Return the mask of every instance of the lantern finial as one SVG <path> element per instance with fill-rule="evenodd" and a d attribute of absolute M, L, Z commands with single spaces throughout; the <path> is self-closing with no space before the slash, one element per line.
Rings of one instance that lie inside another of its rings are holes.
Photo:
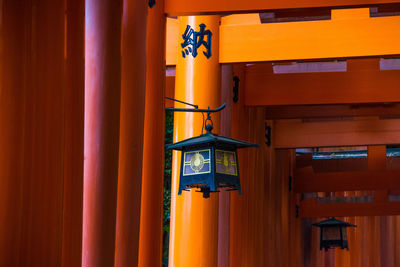
<path fill-rule="evenodd" d="M 212 121 L 210 112 L 207 112 L 207 117 L 204 123 L 205 127 L 204 125 L 206 131 L 208 132 L 206 133 L 211 133 L 211 132 L 213 128 L 213 123 Z M 206 123 L 209 122 L 208 124 Z M 208 108 L 209 110 L 209 107 Z"/>

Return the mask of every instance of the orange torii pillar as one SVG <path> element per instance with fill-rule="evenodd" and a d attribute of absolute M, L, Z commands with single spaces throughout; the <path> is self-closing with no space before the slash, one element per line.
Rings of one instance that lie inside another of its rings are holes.
<path fill-rule="evenodd" d="M 22 244 L 21 239 L 23 222 L 21 219 L 23 215 L 23 211 L 22 207 L 23 201 L 22 192 L 23 194 L 24 160 L 24 150 L 25 110 L 26 105 L 24 97 L 28 90 L 29 83 L 26 75 L 22 71 L 22 66 L 27 66 L 29 58 L 25 49 L 31 41 L 29 41 L 27 28 L 31 27 L 31 16 L 27 16 L 31 11 L 30 6 L 26 4 L 21 5 L 20 1 L 2 1 L 2 7 L 0 43 L 1 54 L 0 75 L 0 124 L 4 126 L 2 129 L 0 137 L 0 252 L 0 266 L 20 266 L 22 252 L 21 250 Z"/>
<path fill-rule="evenodd" d="M 83 216 L 82 267 L 114 266 L 116 220 L 119 142 L 121 79 L 121 34 L 122 0 L 87 0 L 85 4 L 85 96 L 84 153 L 85 158 L 84 167 L 84 193 Z"/>
<path fill-rule="evenodd" d="M 162 258 L 163 200 L 164 150 L 164 115 L 165 75 L 165 50 L 166 18 L 164 14 L 164 0 L 157 0 L 155 6 L 148 9 L 147 26 L 147 42 L 146 83 L 145 116 L 144 130 L 143 151 L 143 159 L 141 205 L 139 249 L 139 262 L 138 266 L 142 267 L 155 266 L 161 266 Z"/>
<path fill-rule="evenodd" d="M 120 131 L 119 156 L 118 185 L 117 216 L 116 228 L 115 267 L 124 266 L 137 266 L 138 262 L 141 195 L 143 140 L 144 128 L 145 95 L 146 81 L 146 32 L 147 2 L 136 0 L 123 0 L 122 35 L 122 65 Z"/>
<path fill-rule="evenodd" d="M 170 243 L 169 266 L 180 267 L 217 267 L 218 261 L 218 194 L 212 193 L 210 198 L 206 199 L 193 189 L 189 192 L 184 191 L 181 195 L 177 196 L 179 183 L 180 153 L 173 152 L 173 165 L 171 199 L 171 222 Z M 179 44 L 184 43 L 184 36 L 191 38 L 197 38 L 192 35 L 188 36 L 190 31 L 185 32 L 188 25 L 196 32 L 200 32 L 200 25 L 205 24 L 204 32 L 210 30 L 212 34 L 211 43 L 211 57 L 207 52 L 206 45 L 201 45 L 197 50 L 197 56 L 192 46 L 178 46 L 178 61 L 176 69 L 175 99 L 199 105 L 199 108 L 214 108 L 220 106 L 220 76 L 219 53 L 219 16 L 190 16 L 188 17 L 179 17 Z M 174 142 L 180 141 L 187 138 L 200 135 L 203 122 L 202 115 L 197 113 L 184 113 L 176 112 L 174 118 Z M 213 114 L 212 119 L 214 123 L 214 133 L 219 133 L 219 114 Z M 184 104 L 176 103 L 175 107 L 188 108 Z M 204 41 L 208 40 L 205 35 Z"/>
<path fill-rule="evenodd" d="M 25 42 L 25 47 L 17 53 L 26 53 L 27 58 L 24 65 L 20 65 L 21 77 L 26 83 L 26 89 L 18 101 L 25 101 L 25 116 L 23 120 L 15 122 L 23 124 L 24 137 L 22 146 L 23 172 L 19 186 L 22 190 L 22 206 L 12 205 L 12 209 L 22 209 L 22 215 L 19 219 L 22 225 L 22 229 L 20 233 L 19 264 L 10 266 L 57 266 L 61 261 L 62 231 L 63 188 L 64 178 L 64 151 L 65 137 L 64 133 L 65 105 L 65 37 L 64 33 L 65 25 L 65 12 L 63 0 L 43 0 L 41 1 L 16 1 L 22 6 L 28 7 L 25 14 L 31 17 L 31 21 L 27 23 L 28 37 Z"/>
<path fill-rule="evenodd" d="M 64 154 L 64 173 L 63 208 L 62 257 L 62 267 L 76 266 L 80 266 L 82 257 L 82 235 L 83 189 L 83 167 L 84 157 L 83 153 L 84 141 L 84 70 L 84 1 L 78 0 L 66 0 L 66 7 L 67 25 L 66 30 L 66 62 L 65 71 L 66 75 L 65 106 L 64 137 L 65 135 Z"/>

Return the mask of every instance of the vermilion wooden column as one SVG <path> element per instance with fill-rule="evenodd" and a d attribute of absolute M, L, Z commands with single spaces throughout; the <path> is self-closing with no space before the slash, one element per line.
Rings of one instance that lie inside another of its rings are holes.
<path fill-rule="evenodd" d="M 116 216 L 118 169 L 121 81 L 121 34 L 122 0 L 87 0 L 85 4 L 85 105 L 84 154 L 85 158 L 84 167 L 84 194 L 83 217 L 82 266 L 87 267 L 114 266 Z"/>
<path fill-rule="evenodd" d="M 142 194 L 140 224 L 139 261 L 139 266 L 143 267 L 156 266 L 161 266 L 162 256 L 162 242 L 163 202 L 164 151 L 164 128 L 165 112 L 164 114 L 165 101 L 164 97 L 165 91 L 165 47 L 166 19 L 163 8 L 164 4 L 164 0 L 157 0 L 154 7 L 148 9 L 147 28 L 147 49 L 146 97 L 143 154 Z"/>
<path fill-rule="evenodd" d="M 381 222 L 380 225 L 381 236 L 380 240 L 381 266 L 388 267 L 395 267 L 395 259 L 396 237 L 395 220 L 395 216 L 384 216 L 380 217 Z"/>
<path fill-rule="evenodd" d="M 229 261 L 230 265 L 235 267 L 247 264 L 254 265 L 256 260 L 248 252 L 251 245 L 252 238 L 247 239 L 251 230 L 249 226 L 250 220 L 250 210 L 248 209 L 250 201 L 257 197 L 253 194 L 249 194 L 256 178 L 254 175 L 248 176 L 252 171 L 250 165 L 250 155 L 249 148 L 238 150 L 238 158 L 240 170 L 242 195 L 238 195 L 237 192 L 233 192 L 230 197 L 230 257 Z M 241 140 L 251 142 L 255 141 L 250 138 L 250 123 L 255 120 L 250 120 L 248 109 L 244 107 L 243 102 L 244 88 L 243 83 L 239 82 L 239 87 L 238 102 L 232 105 L 232 137 Z M 244 65 L 235 65 L 233 70 L 235 75 L 243 82 L 245 77 Z M 264 214 L 260 213 L 258 218 L 262 218 Z M 262 235 L 263 231 L 262 229 L 258 232 Z M 273 257 L 271 257 L 271 265 L 275 265 L 272 262 Z M 263 263 L 257 262 L 259 264 L 263 265 Z M 264 189 L 264 186 L 259 186 Z M 264 169 L 262 166 L 260 169 Z"/>
<path fill-rule="evenodd" d="M 143 145 L 145 93 L 146 71 L 146 31 L 147 1 L 131 0 L 123 0 L 123 6 L 122 29 L 122 71 L 121 80 L 122 84 L 121 95 L 120 143 L 118 181 L 118 195 L 115 258 L 115 266 L 136 266 L 138 262 L 139 236 L 140 215 Z"/>
<path fill-rule="evenodd" d="M 19 266 L 21 257 L 20 255 L 22 216 L 22 205 L 23 201 L 22 196 L 24 144 L 23 139 L 25 126 L 25 96 L 27 89 L 27 60 L 30 47 L 28 42 L 29 38 L 26 30 L 31 27 L 30 4 L 21 5 L 20 1 L 2 1 L 2 6 L 0 44 L 1 53 L 0 76 L 0 125 L 4 126 L 1 131 L 0 138 L 0 252 L 0 266 Z"/>
<path fill-rule="evenodd" d="M 31 15 L 32 21 L 31 27 L 26 29 L 30 34 L 30 38 L 25 45 L 30 45 L 30 49 L 28 73 L 27 88 L 25 99 L 24 150 L 23 187 L 23 217 L 19 218 L 22 222 L 22 231 L 20 251 L 20 266 L 57 266 L 61 263 L 62 243 L 62 221 L 64 170 L 64 140 L 65 90 L 65 59 L 64 55 L 65 41 L 65 12 L 63 0 L 34 0 L 32 1 L 23 1 L 23 4 L 32 5 Z"/>
<path fill-rule="evenodd" d="M 66 0 L 66 67 L 65 71 L 66 79 L 65 104 L 65 124 L 64 165 L 64 186 L 63 209 L 62 260 L 62 266 L 66 267 L 75 266 L 79 267 L 81 265 L 82 249 L 82 224 L 83 202 L 83 164 L 84 160 L 83 156 L 84 140 L 84 67 L 84 1 L 80 0 Z"/>
<path fill-rule="evenodd" d="M 219 200 L 218 243 L 218 267 L 229 267 L 229 251 L 230 229 L 230 192 L 225 190 L 221 190 L 219 194 Z M 221 65 L 221 94 L 222 102 L 226 103 L 227 105 L 223 112 L 221 114 L 221 135 L 231 137 L 232 135 L 232 123 L 233 87 L 233 65 Z"/>
<path fill-rule="evenodd" d="M 171 221 L 169 266 L 180 267 L 190 266 L 195 267 L 216 267 L 218 262 L 218 194 L 211 194 L 210 198 L 204 199 L 201 193 L 184 191 L 182 195 L 178 196 L 180 153 L 174 152 L 173 157 L 172 189 L 171 196 Z M 200 31 L 199 25 L 204 24 L 206 30 L 210 30 L 212 34 L 211 57 L 207 58 L 203 53 L 207 51 L 203 45 L 199 46 L 197 57 L 193 56 L 188 47 L 186 47 L 187 53 L 179 45 L 178 63 L 176 69 L 175 99 L 185 101 L 199 105 L 199 108 L 216 107 L 220 106 L 220 67 L 218 58 L 219 52 L 219 16 L 191 16 L 189 17 L 179 17 L 179 43 L 184 43 L 182 37 L 188 25 L 196 32 Z M 174 142 L 180 141 L 186 138 L 201 135 L 202 120 L 202 114 L 184 113 L 175 113 L 174 122 Z M 212 119 L 214 123 L 214 133 L 219 133 L 219 114 L 213 114 Z M 181 104 L 176 104 L 175 107 L 188 107 Z M 192 52 L 194 47 L 190 46 Z M 194 38 L 192 34 L 189 38 Z"/>
<path fill-rule="evenodd" d="M 369 244 L 368 249 L 369 250 L 364 252 L 370 256 L 370 262 L 371 266 L 379 266 L 381 263 L 381 251 L 379 248 L 381 243 L 380 240 L 381 236 L 380 231 L 380 223 L 381 219 L 377 216 L 372 216 L 368 218 L 368 239 L 367 243 Z M 380 146 L 368 146 L 368 170 L 384 170 L 387 168 L 386 163 L 387 159 L 386 152 L 386 148 L 385 144 Z M 388 191 L 374 191 L 374 202 L 388 202 Z"/>
<path fill-rule="evenodd" d="M 0 265 L 5 266 L 57 266 L 61 263 L 62 233 L 63 184 L 64 170 L 64 84 L 64 8 L 63 1 L 37 1 L 3 1 L 2 50 L 1 96 L 0 121 L 5 126 L 0 138 L 0 155 L 1 161 L 0 174 L 2 199 L 0 209 L 1 252 Z"/>

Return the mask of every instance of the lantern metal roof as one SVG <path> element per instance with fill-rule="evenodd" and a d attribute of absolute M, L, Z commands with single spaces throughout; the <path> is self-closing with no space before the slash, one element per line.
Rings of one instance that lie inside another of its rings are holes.
<path fill-rule="evenodd" d="M 313 224 L 313 226 L 322 227 L 330 227 L 337 226 L 352 227 L 356 227 L 356 225 L 351 224 L 347 222 L 339 220 L 333 217 L 332 218 L 316 223 Z"/>
<path fill-rule="evenodd" d="M 239 148 L 252 147 L 260 147 L 256 144 L 242 141 L 227 137 L 217 135 L 213 134 L 209 131 L 206 133 L 199 136 L 186 139 L 166 146 L 167 149 L 182 150 L 207 145 L 213 145 L 226 147 L 227 146 Z"/>

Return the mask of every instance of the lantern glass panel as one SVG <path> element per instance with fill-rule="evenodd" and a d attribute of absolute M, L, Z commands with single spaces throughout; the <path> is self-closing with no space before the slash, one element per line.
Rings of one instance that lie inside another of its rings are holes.
<path fill-rule="evenodd" d="M 347 241 L 347 231 L 345 226 L 340 227 L 342 228 L 342 233 L 344 242 L 345 241 Z"/>
<path fill-rule="evenodd" d="M 321 227 L 322 233 L 322 240 L 326 241 L 333 240 L 341 240 L 340 229 L 340 227 L 323 227 L 322 229 Z"/>
<path fill-rule="evenodd" d="M 236 157 L 236 152 L 223 150 L 218 150 L 218 148 L 215 152 L 216 173 L 231 175 L 236 176 L 238 175 Z"/>
<path fill-rule="evenodd" d="M 184 153 L 184 157 L 183 176 L 210 173 L 211 171 L 211 149 L 204 149 L 202 150 L 196 150 L 185 152 Z"/>

